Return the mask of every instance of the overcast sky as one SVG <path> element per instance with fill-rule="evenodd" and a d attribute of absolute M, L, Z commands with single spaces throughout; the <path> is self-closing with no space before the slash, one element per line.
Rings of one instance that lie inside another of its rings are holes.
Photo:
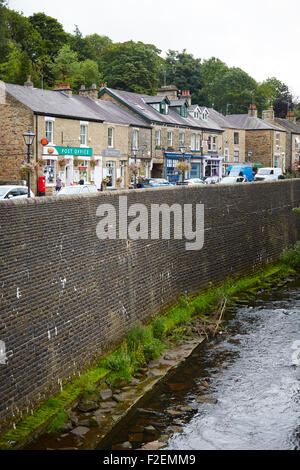
<path fill-rule="evenodd" d="M 113 42 L 123 42 L 129 40 L 155 44 L 161 50 L 163 58 L 168 49 L 179 50 L 185 49 L 197 58 L 207 59 L 213 56 L 218 57 L 230 66 L 240 67 L 258 81 L 274 76 L 288 85 L 294 94 L 300 97 L 299 23 L 300 13 L 300 0 L 294 0 L 177 0 L 110 0 L 103 2 L 95 0 L 46 0 L 9 0 L 9 8 L 22 12 L 27 16 L 37 12 L 43 12 L 61 22 L 67 32 L 74 32 L 74 24 L 78 26 L 83 35 L 96 33 L 109 36 Z"/>

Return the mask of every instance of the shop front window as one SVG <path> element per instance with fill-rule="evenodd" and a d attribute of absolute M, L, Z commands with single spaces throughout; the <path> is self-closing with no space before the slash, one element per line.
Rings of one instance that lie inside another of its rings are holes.
<path fill-rule="evenodd" d="M 110 180 L 110 182 L 106 185 L 110 187 L 115 186 L 115 162 L 107 162 L 106 165 L 106 175 Z"/>
<path fill-rule="evenodd" d="M 83 179 L 86 184 L 88 181 L 88 168 L 89 162 L 87 161 L 81 160 L 78 168 L 79 172 L 79 180 Z"/>
<path fill-rule="evenodd" d="M 43 173 L 45 177 L 46 184 L 55 184 L 56 180 L 56 161 L 54 160 L 45 160 L 43 169 Z"/>

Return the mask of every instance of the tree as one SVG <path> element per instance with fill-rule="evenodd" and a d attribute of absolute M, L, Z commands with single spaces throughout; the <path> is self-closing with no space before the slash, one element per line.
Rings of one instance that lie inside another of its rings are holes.
<path fill-rule="evenodd" d="M 89 87 L 94 83 L 98 83 L 102 81 L 102 77 L 99 73 L 97 63 L 88 59 L 83 62 L 79 62 L 77 53 L 71 50 L 70 45 L 64 45 L 60 50 L 54 61 L 50 66 L 50 69 L 54 76 L 57 84 L 70 84 L 70 86 L 76 90 L 83 84 Z"/>
<path fill-rule="evenodd" d="M 201 67 L 201 74 L 203 85 L 201 92 L 201 103 L 209 107 L 213 107 L 215 103 L 219 93 L 217 86 L 218 81 L 227 73 L 229 69 L 227 65 L 219 59 L 212 56 L 210 59 L 204 61 Z"/>
<path fill-rule="evenodd" d="M 104 80 L 107 82 L 109 87 L 116 88 L 133 92 L 152 95 L 156 93 L 158 85 L 158 75 L 161 66 L 162 60 L 159 56 L 160 51 L 153 45 L 145 44 L 141 42 L 137 42 L 129 41 L 129 42 L 113 44 L 102 51 L 101 56 L 101 67 L 100 69 L 104 76 Z"/>
<path fill-rule="evenodd" d="M 70 45 L 73 51 L 77 53 L 78 59 L 80 61 L 84 61 L 87 57 L 88 59 L 88 49 L 87 44 L 80 31 L 77 25 L 75 25 L 75 29 L 74 33 L 70 38 Z"/>
<path fill-rule="evenodd" d="M 40 34 L 25 16 L 12 10 L 7 10 L 7 22 L 10 35 L 10 39 L 21 46 L 23 51 L 25 51 L 33 63 L 37 62 L 41 57 L 46 55 L 46 49 L 44 41 Z"/>
<path fill-rule="evenodd" d="M 172 50 L 168 50 L 164 65 L 166 82 L 170 84 L 175 84 L 179 90 L 190 90 L 193 103 L 200 103 L 201 99 L 201 90 L 203 86 L 201 75 L 201 59 L 195 59 L 192 54 L 188 54 L 185 49 L 181 52 Z M 162 82 L 162 73 L 159 78 Z"/>
<path fill-rule="evenodd" d="M 33 81 L 37 80 L 38 76 L 28 55 L 26 51 L 22 51 L 20 44 L 17 44 L 10 40 L 9 45 L 9 52 L 6 61 L 0 64 L 0 71 L 5 82 L 12 83 L 23 85 L 26 80 L 28 75 L 31 75 Z"/>
<path fill-rule="evenodd" d="M 6 58 L 9 51 L 8 41 L 9 35 L 8 37 L 7 20 L 7 11 L 8 11 L 6 7 L 7 3 L 6 0 L 0 0 L 0 63 L 4 61 Z"/>
<path fill-rule="evenodd" d="M 44 44 L 46 49 L 45 52 L 49 56 L 52 61 L 56 55 L 63 45 L 69 43 L 70 35 L 65 32 L 62 25 L 55 19 L 42 13 L 36 13 L 28 18 L 30 22 L 39 33 L 44 41 Z"/>
<path fill-rule="evenodd" d="M 101 55 L 105 48 L 109 47 L 113 44 L 112 40 L 107 36 L 101 36 L 97 34 L 91 34 L 93 35 L 86 36 L 85 39 L 87 51 L 87 57 L 92 60 L 97 62 L 99 67 L 101 63 Z"/>
<path fill-rule="evenodd" d="M 249 104 L 254 103 L 254 99 L 257 87 L 257 82 L 240 68 L 233 67 L 228 69 L 229 70 L 217 80 L 214 87 L 215 97 L 215 102 L 214 104 L 216 109 L 226 114 L 234 114 L 245 113 L 248 108 Z"/>

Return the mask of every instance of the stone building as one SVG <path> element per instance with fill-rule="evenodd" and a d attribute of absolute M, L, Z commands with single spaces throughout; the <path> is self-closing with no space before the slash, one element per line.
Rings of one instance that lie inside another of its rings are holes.
<path fill-rule="evenodd" d="M 20 182 L 21 178 L 19 171 L 27 153 L 22 134 L 30 127 L 36 136 L 32 148 L 32 160 L 38 167 L 32 178 L 32 190 L 37 194 L 37 175 L 44 175 L 46 179 L 46 194 L 51 194 L 59 176 L 64 185 L 72 185 L 82 179 L 88 184 L 95 184 L 99 190 L 103 178 L 108 176 L 110 188 L 116 187 L 118 177 L 122 187 L 128 187 L 129 176 L 128 165 L 133 141 L 137 134 L 141 134 L 146 148 L 150 149 L 151 129 L 144 120 L 113 103 L 96 101 L 98 91 L 95 86 L 90 90 L 82 89 L 80 95 L 74 95 L 69 87 L 60 87 L 52 91 L 34 88 L 33 84 L 28 79 L 24 87 L 0 82 L 0 182 Z M 150 173 L 150 159 L 146 152 L 147 172 Z M 42 139 L 49 141 L 45 146 L 41 144 Z"/>
<path fill-rule="evenodd" d="M 246 160 L 255 167 L 281 167 L 284 173 L 286 170 L 286 131 L 280 126 L 265 121 L 257 117 L 257 110 L 255 105 L 250 105 L 249 107 L 248 114 L 230 115 L 226 116 L 226 120 L 230 125 L 236 129 L 245 129 L 245 154 Z"/>
<path fill-rule="evenodd" d="M 244 128 L 239 127 L 235 126 L 228 121 L 226 116 L 213 109 L 209 108 L 208 111 L 212 120 L 216 122 L 220 127 L 224 129 L 223 137 L 222 142 L 222 152 L 224 156 L 223 172 L 225 173 L 227 168 L 232 164 L 245 163 L 248 159 L 246 155 L 246 132 Z"/>
<path fill-rule="evenodd" d="M 208 112 L 196 116 L 190 108 L 190 94 L 186 89 L 180 97 L 177 90 L 174 86 L 167 86 L 158 90 L 157 96 L 151 96 L 107 88 L 103 88 L 99 95 L 100 100 L 116 103 L 143 119 L 151 128 L 151 146 L 150 151 L 152 163 L 152 177 L 165 177 L 172 182 L 176 182 L 180 179 L 176 168 L 178 161 L 187 160 L 190 164 L 191 170 L 186 173 L 185 177 L 216 176 L 222 176 L 222 139 L 223 129 L 211 119 Z"/>
<path fill-rule="evenodd" d="M 279 118 L 275 118 L 274 110 L 272 107 L 267 110 L 264 110 L 262 114 L 262 119 L 269 123 L 273 124 L 282 128 L 286 131 L 286 146 L 285 150 L 286 154 L 286 169 L 288 173 L 292 173 L 299 170 L 300 142 L 300 123 L 296 123 L 295 113 L 291 111 L 287 113 L 286 119 Z"/>

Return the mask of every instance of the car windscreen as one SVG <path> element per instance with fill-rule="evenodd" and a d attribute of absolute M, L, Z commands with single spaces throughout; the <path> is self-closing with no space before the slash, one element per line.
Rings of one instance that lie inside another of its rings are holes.
<path fill-rule="evenodd" d="M 262 169 L 264 170 L 259 170 L 257 174 L 258 176 L 261 175 L 268 175 L 272 174 L 271 171 L 272 170 L 266 169 Z"/>

